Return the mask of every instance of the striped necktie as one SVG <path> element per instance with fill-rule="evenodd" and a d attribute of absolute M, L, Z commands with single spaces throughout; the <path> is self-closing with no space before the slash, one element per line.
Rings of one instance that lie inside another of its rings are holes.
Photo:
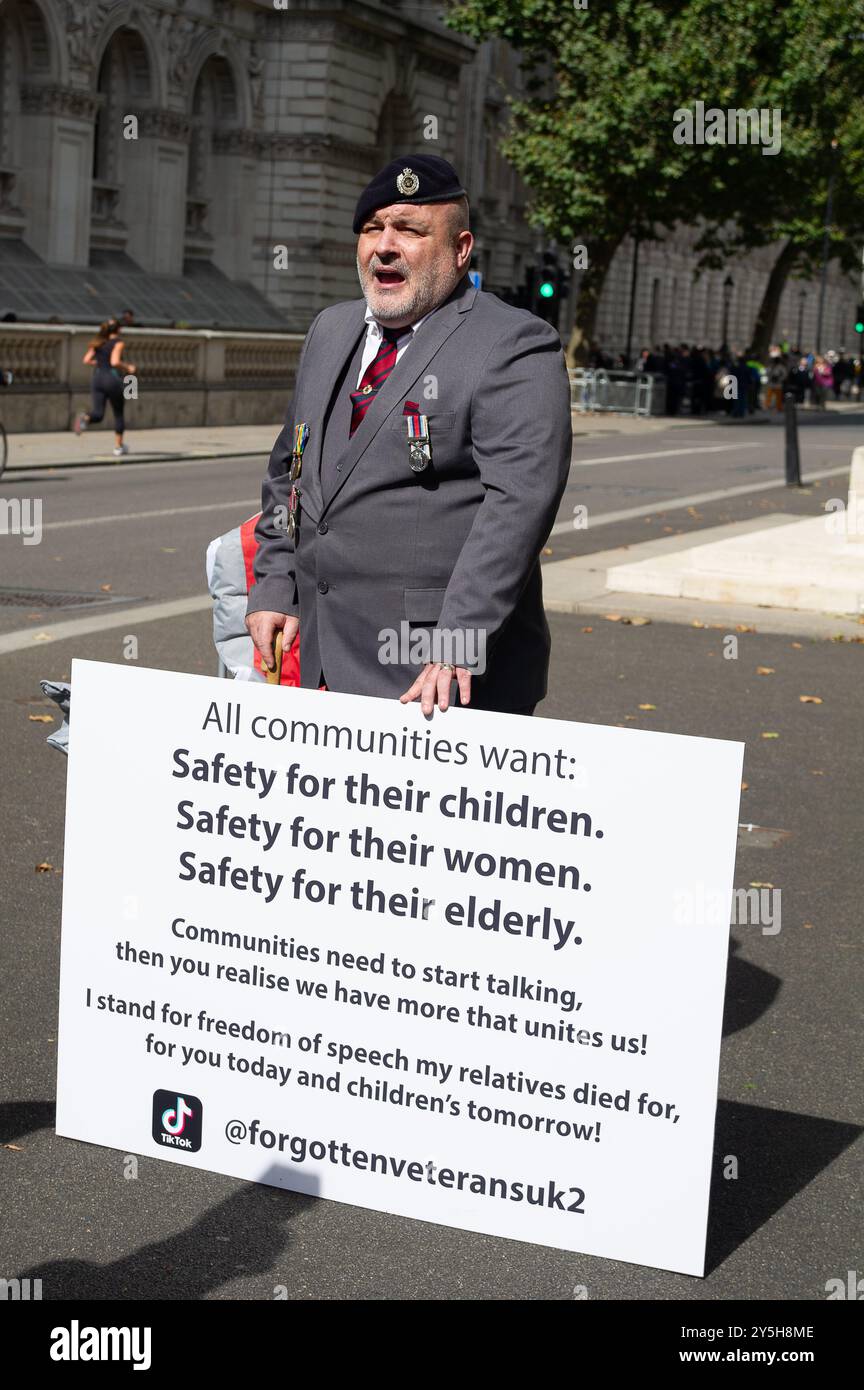
<path fill-rule="evenodd" d="M 383 328 L 382 333 L 382 341 L 376 356 L 363 373 L 358 389 L 350 393 L 352 411 L 349 438 L 353 435 L 365 416 L 366 412 L 395 365 L 397 354 L 397 340 L 407 330 Z"/>

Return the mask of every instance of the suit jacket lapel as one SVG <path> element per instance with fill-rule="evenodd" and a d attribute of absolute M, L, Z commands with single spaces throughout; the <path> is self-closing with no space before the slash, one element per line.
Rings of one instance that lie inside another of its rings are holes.
<path fill-rule="evenodd" d="M 409 345 L 378 393 L 363 422 L 340 458 L 340 480 L 329 499 L 323 504 L 322 513 L 327 511 L 382 426 L 413 384 L 418 379 L 441 346 L 459 325 L 460 315 L 473 305 L 474 291 L 469 287 L 469 291 L 449 300 L 429 318 Z"/>
<path fill-rule="evenodd" d="M 315 367 L 315 383 L 312 388 L 316 399 L 320 401 L 320 409 L 310 427 L 310 438 L 304 456 L 301 480 L 303 510 L 309 513 L 311 519 L 317 523 L 324 509 L 324 503 L 320 476 L 321 456 L 325 423 L 333 394 L 346 362 L 353 355 L 360 337 L 366 331 L 365 316 L 365 302 L 361 300 L 350 304 L 346 313 L 344 327 L 330 334 L 323 344 L 323 361 Z"/>

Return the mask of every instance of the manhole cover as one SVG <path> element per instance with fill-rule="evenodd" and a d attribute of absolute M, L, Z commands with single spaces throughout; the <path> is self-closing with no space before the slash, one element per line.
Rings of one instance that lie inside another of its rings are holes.
<path fill-rule="evenodd" d="M 66 591 L 45 591 L 0 587 L 0 606 L 36 608 L 68 608 L 107 604 L 118 601 L 129 602 L 130 598 L 103 592 L 93 593 L 78 593 Z"/>

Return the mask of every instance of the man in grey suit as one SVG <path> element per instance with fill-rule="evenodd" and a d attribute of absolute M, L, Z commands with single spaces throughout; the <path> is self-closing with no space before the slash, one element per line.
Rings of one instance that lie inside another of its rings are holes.
<path fill-rule="evenodd" d="M 255 571 L 245 622 L 266 666 L 272 667 L 274 637 L 281 627 L 286 648 L 299 628 L 301 683 L 307 687 L 420 701 L 425 714 L 448 708 L 454 681 L 460 705 L 529 714 L 546 692 L 550 638 L 543 608 L 539 556 L 555 518 L 568 475 L 572 440 L 568 382 L 559 335 L 547 323 L 471 286 L 467 273 L 473 244 L 465 193 L 452 166 L 435 156 L 417 154 L 395 160 L 376 175 L 358 200 L 353 229 L 359 234 L 357 264 L 364 299 L 329 306 L 316 316 L 303 345 L 294 392 L 264 480 Z"/>

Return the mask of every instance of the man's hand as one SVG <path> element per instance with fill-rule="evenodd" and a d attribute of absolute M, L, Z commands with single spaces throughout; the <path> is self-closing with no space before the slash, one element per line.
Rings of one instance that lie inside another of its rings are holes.
<path fill-rule="evenodd" d="M 450 701 L 451 682 L 455 678 L 457 682 L 461 704 L 466 705 L 470 703 L 471 672 L 465 668 L 444 666 L 440 663 L 428 663 L 409 689 L 400 698 L 400 703 L 409 703 L 420 697 L 423 715 L 431 715 L 437 701 L 438 708 L 443 711 L 448 708 Z"/>
<path fill-rule="evenodd" d="M 275 663 L 274 648 L 275 635 L 279 630 L 283 630 L 283 651 L 287 651 L 292 643 L 299 629 L 299 618 L 281 613 L 264 610 L 247 615 L 245 624 L 259 653 L 265 666 L 272 671 Z"/>

